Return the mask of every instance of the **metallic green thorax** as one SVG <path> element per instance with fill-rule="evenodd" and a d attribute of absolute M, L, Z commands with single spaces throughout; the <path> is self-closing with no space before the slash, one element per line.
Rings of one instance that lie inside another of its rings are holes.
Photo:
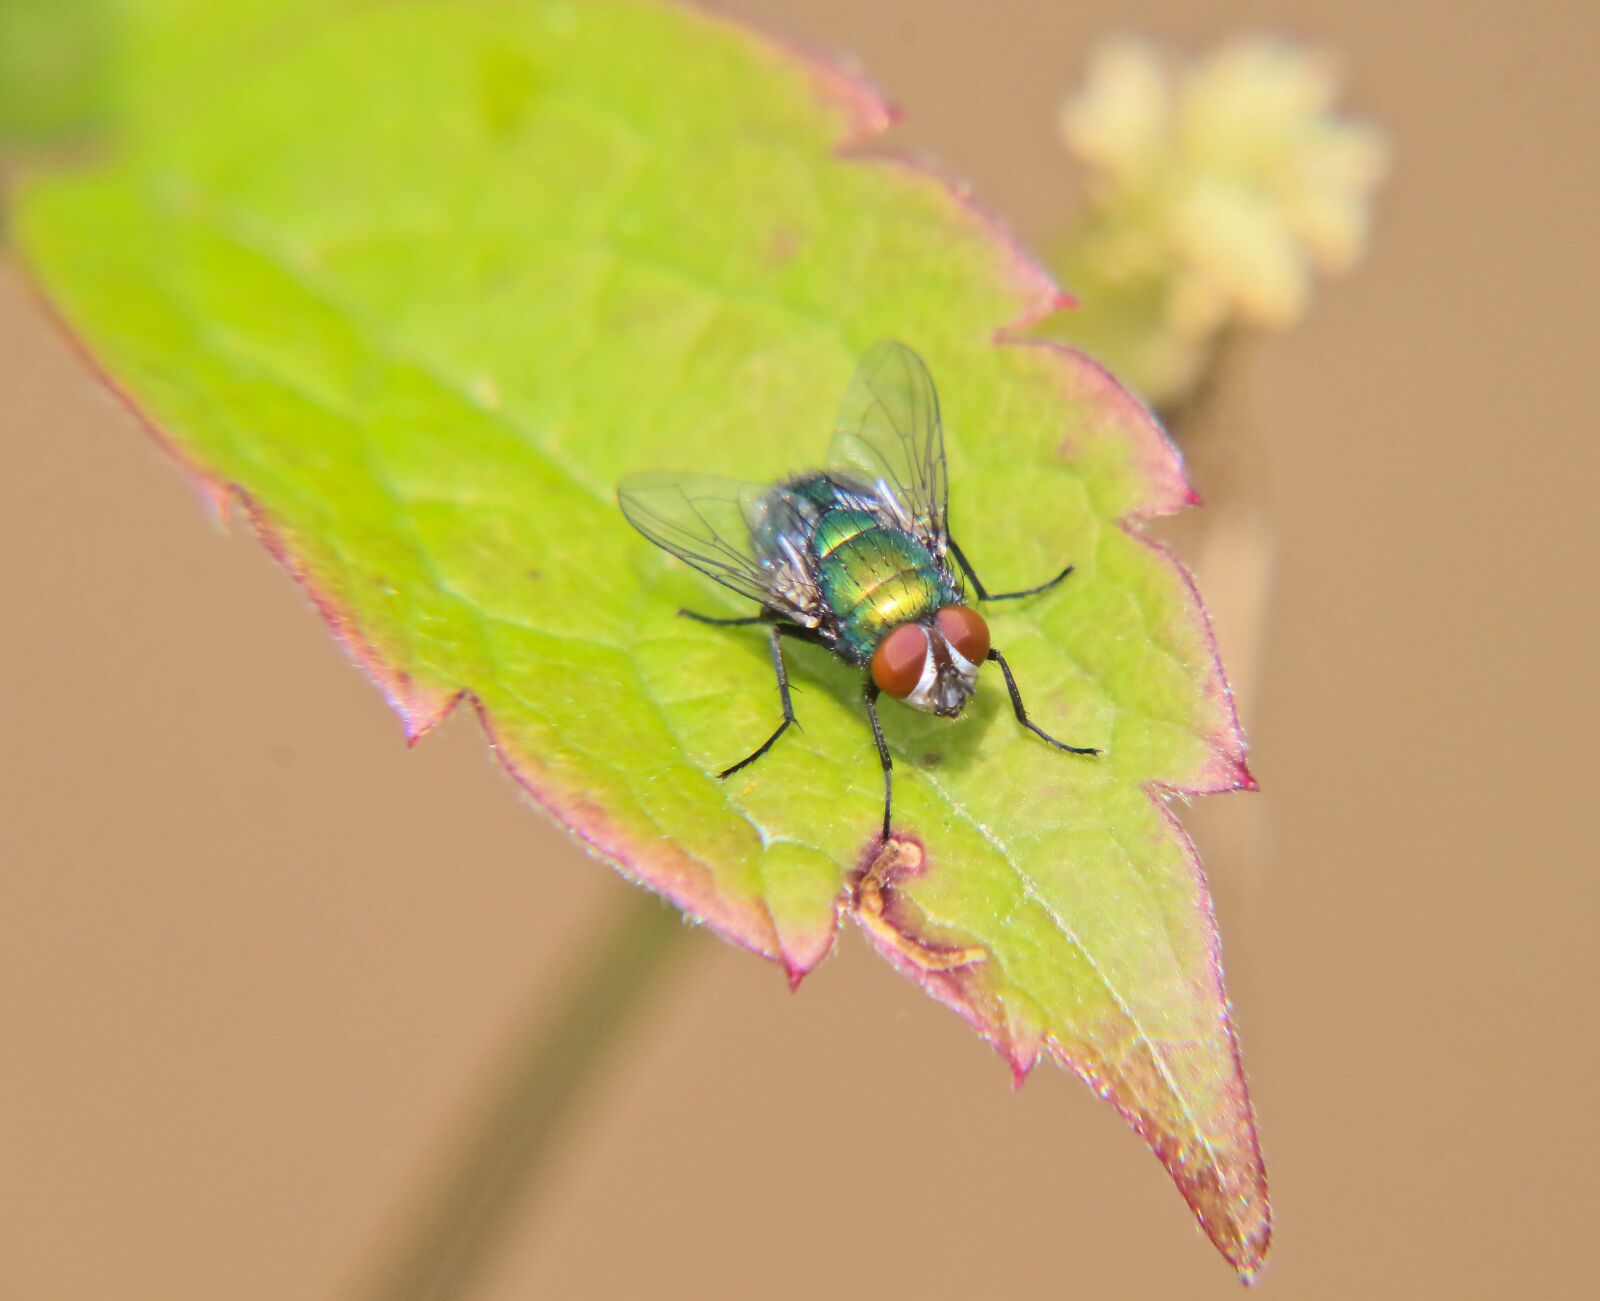
<path fill-rule="evenodd" d="M 838 651 L 858 662 L 867 661 L 882 638 L 902 623 L 931 617 L 941 606 L 962 601 L 959 591 L 945 568 L 917 537 L 887 520 L 879 502 L 825 479 L 804 483 L 805 495 L 819 508 L 808 540 L 817 586 L 837 625 Z"/>

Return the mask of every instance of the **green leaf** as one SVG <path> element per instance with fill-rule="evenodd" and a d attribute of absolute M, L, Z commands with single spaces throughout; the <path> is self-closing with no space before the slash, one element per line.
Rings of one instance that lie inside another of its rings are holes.
<path fill-rule="evenodd" d="M 520 783 L 594 851 L 798 979 L 828 952 L 840 913 L 854 914 L 889 960 L 967 1018 L 1023 1075 L 1042 1052 L 1078 1071 L 1145 1135 L 1224 1254 L 1245 1273 L 1259 1266 L 1270 1235 L 1264 1178 L 1220 978 L 1209 902 L 1194 853 L 1166 807 L 1168 796 L 1249 784 L 1229 698 L 1197 598 L 1176 563 L 1138 535 L 1136 520 L 1191 501 L 1175 455 L 1145 411 L 1096 366 L 1064 348 L 1004 342 L 1061 301 L 1040 269 L 945 184 L 910 163 L 840 150 L 882 129 L 888 112 L 863 85 L 709 18 L 646 4 L 331 4 L 289 29 L 273 7 L 190 3 L 144 42 L 126 150 L 113 163 L 34 186 L 21 203 L 19 230 L 38 277 L 67 320 L 184 465 L 245 511 L 398 708 L 413 739 L 467 698 Z M 955 532 L 988 584 L 1016 588 L 1077 564 L 1073 579 L 1044 598 L 993 607 L 992 627 L 1042 725 L 1106 753 L 1096 761 L 1055 754 L 1017 727 L 993 671 L 961 722 L 884 708 L 896 769 L 896 841 L 877 852 L 881 782 L 853 671 L 810 646 L 791 652 L 801 731 L 726 784 L 712 775 L 770 733 L 778 714 L 764 638 L 677 619 L 679 605 L 741 613 L 725 595 L 633 534 L 615 506 L 614 485 L 626 472 L 669 467 L 769 479 L 819 459 L 854 361 L 875 339 L 902 337 L 928 359 L 945 403 Z"/>

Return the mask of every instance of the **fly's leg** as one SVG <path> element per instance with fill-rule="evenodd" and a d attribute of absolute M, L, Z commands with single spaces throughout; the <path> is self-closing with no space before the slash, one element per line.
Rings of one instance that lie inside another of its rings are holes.
<path fill-rule="evenodd" d="M 769 738 L 752 753 L 745 758 L 717 774 L 719 779 L 725 779 L 761 758 L 790 726 L 796 723 L 791 701 L 790 690 L 781 642 L 785 627 L 774 624 L 770 631 L 770 644 L 782 709 L 783 720 Z M 708 622 L 724 622 L 719 620 L 704 620 Z"/>
<path fill-rule="evenodd" d="M 722 617 L 705 615 L 691 610 L 681 608 L 677 611 L 677 615 L 711 626 L 749 626 L 762 622 L 762 616 Z"/>
<path fill-rule="evenodd" d="M 1009 693 L 1018 722 L 1054 747 L 1067 752 L 1080 755 L 1097 755 L 1101 752 L 1096 748 L 1069 745 L 1052 737 L 1030 720 L 1011 670 L 1003 655 L 996 649 L 990 649 L 987 659 L 1000 667 Z"/>
<path fill-rule="evenodd" d="M 953 539 L 947 539 L 949 550 L 972 585 L 978 599 L 984 601 L 994 601 L 1015 599 L 1040 594 L 1055 587 L 1074 571 L 1075 566 L 1069 564 L 1059 574 L 1047 581 L 1033 587 L 1005 593 L 992 593 L 986 590 L 962 551 Z"/>
<path fill-rule="evenodd" d="M 869 679 L 864 694 L 864 700 L 881 764 L 884 778 L 884 809 L 882 827 L 882 838 L 886 843 L 890 836 L 892 805 L 892 763 L 876 708 L 876 701 L 880 691 L 875 681 Z"/>

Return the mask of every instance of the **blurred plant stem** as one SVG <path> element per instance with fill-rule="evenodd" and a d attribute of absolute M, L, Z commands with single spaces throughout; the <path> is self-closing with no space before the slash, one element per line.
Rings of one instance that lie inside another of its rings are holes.
<path fill-rule="evenodd" d="M 1251 402 L 1247 373 L 1255 337 L 1250 331 L 1235 328 L 1222 333 L 1208 351 L 1196 382 L 1181 400 L 1159 413 L 1183 453 L 1189 478 L 1203 499 L 1202 507 L 1163 521 L 1160 533 L 1194 570 L 1241 715 L 1247 724 L 1254 713 L 1273 582 L 1275 535 L 1271 514 L 1272 449 Z"/>
<path fill-rule="evenodd" d="M 442 1301 L 466 1296 L 492 1258 L 513 1217 L 538 1191 L 587 1091 L 660 981 L 671 958 L 686 948 L 687 927 L 678 909 L 648 891 L 634 890 L 608 934 L 593 944 L 591 959 L 574 976 L 552 1012 L 538 1016 L 518 1038 L 466 1132 L 456 1164 L 444 1174 L 408 1230 L 396 1239 L 389 1259 L 377 1271 L 373 1285 L 359 1293 L 373 1301 Z"/>
<path fill-rule="evenodd" d="M 1241 362 L 1254 339 L 1294 326 L 1310 309 L 1320 280 L 1350 271 L 1365 253 L 1375 193 L 1389 166 L 1389 145 L 1381 130 L 1336 111 L 1340 77 L 1333 59 L 1284 39 L 1258 35 L 1230 38 L 1203 55 L 1184 55 L 1142 38 L 1123 36 L 1100 42 L 1089 54 L 1083 82 L 1063 102 L 1057 122 L 1063 145 L 1085 170 L 1084 209 L 1064 227 L 1052 266 L 1082 305 L 1043 324 L 1043 332 L 1082 349 L 1163 414 L 1207 508 L 1163 523 L 1158 530 L 1194 568 L 1242 714 L 1252 716 L 1271 588 L 1274 537 L 1269 513 L 1271 444 L 1248 405 Z"/>
<path fill-rule="evenodd" d="M 1237 326 L 1223 331 L 1206 351 L 1193 386 L 1159 414 L 1183 452 L 1190 480 L 1204 500 L 1202 507 L 1153 521 L 1151 531 L 1190 567 L 1204 601 L 1242 725 L 1247 734 L 1258 719 L 1266 641 L 1273 604 L 1276 534 L 1272 510 L 1272 443 L 1255 407 L 1249 373 L 1259 338 L 1254 332 Z M 1214 880 L 1230 911 L 1261 911 L 1274 858 L 1271 799 L 1254 798 L 1244 801 L 1202 801 L 1186 813 L 1184 822 L 1203 849 L 1205 861 L 1221 869 Z"/>

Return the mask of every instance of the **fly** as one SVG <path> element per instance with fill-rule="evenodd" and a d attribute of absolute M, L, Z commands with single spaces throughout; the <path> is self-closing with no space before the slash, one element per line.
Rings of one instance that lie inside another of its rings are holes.
<path fill-rule="evenodd" d="M 761 746 L 717 775 L 724 780 L 760 759 L 795 721 L 783 648 L 785 637 L 820 645 L 863 671 L 863 700 L 884 774 L 883 838 L 891 835 L 892 763 L 876 709 L 880 693 L 941 717 L 957 718 L 975 693 L 979 666 L 992 661 L 1002 673 L 1018 723 L 1049 744 L 1074 755 L 1097 755 L 1096 748 L 1069 745 L 1051 736 L 1030 719 L 1008 661 L 991 643 L 987 622 L 967 601 L 957 571 L 965 575 L 978 601 L 1012 600 L 1048 592 L 1074 571 L 1070 564 L 1048 581 L 1015 592 L 987 591 L 947 528 L 948 486 L 940 414 L 934 382 L 920 356 L 901 343 L 884 340 L 867 352 L 846 392 L 824 469 L 796 474 L 777 484 L 753 484 L 704 475 L 657 473 L 629 476 L 618 489 L 624 515 L 646 538 L 761 607 L 756 615 L 722 618 L 680 609 L 680 615 L 714 626 L 766 625 L 783 719 Z"/>

